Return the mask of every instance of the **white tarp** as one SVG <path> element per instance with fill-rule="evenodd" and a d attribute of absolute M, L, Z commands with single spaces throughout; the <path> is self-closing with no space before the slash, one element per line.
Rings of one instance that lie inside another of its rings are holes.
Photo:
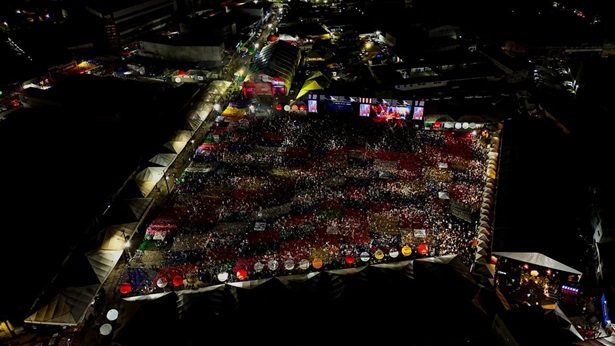
<path fill-rule="evenodd" d="M 191 139 L 192 135 L 191 131 L 181 130 L 180 131 L 176 131 L 173 135 L 171 141 L 183 142 L 187 142 Z"/>
<path fill-rule="evenodd" d="M 162 146 L 166 149 L 167 149 L 173 153 L 178 154 L 183 150 L 187 143 L 188 142 L 178 141 L 168 141 Z"/>
<path fill-rule="evenodd" d="M 151 158 L 148 162 L 162 167 L 167 167 L 171 165 L 176 158 L 178 154 L 168 153 L 159 153 Z"/>
<path fill-rule="evenodd" d="M 82 287 L 70 287 L 63 290 L 46 304 L 24 320 L 26 323 L 56 325 L 71 326 L 77 326 L 83 319 L 87 310 L 91 303 L 98 289 L 99 285 L 91 285 Z"/>
<path fill-rule="evenodd" d="M 146 198 L 132 198 L 134 199 L 129 199 L 122 201 L 127 207 L 134 216 L 135 220 L 140 220 L 152 201 L 152 199 Z"/>
<path fill-rule="evenodd" d="M 134 178 L 143 196 L 146 197 L 149 195 L 156 185 L 163 177 L 167 169 L 163 167 L 148 167 L 136 174 L 135 178 Z"/>
<path fill-rule="evenodd" d="M 547 256 L 540 253 L 534 252 L 493 252 L 492 255 L 500 257 L 504 257 L 527 263 L 541 266 L 545 267 L 574 274 L 581 275 L 582 273 L 576 269 L 572 268 Z"/>
<path fill-rule="evenodd" d="M 102 243 L 100 247 L 101 250 L 124 250 L 125 241 L 131 237 L 138 223 L 129 223 L 125 224 L 112 225 L 104 228 L 102 231 L 104 234 Z"/>
<path fill-rule="evenodd" d="M 123 252 L 123 250 L 97 250 L 86 253 L 86 256 L 93 270 L 101 283 L 105 281 L 117 263 Z"/>
<path fill-rule="evenodd" d="M 193 132 L 197 130 L 200 126 L 202 124 L 203 120 L 200 119 L 200 115 L 195 115 L 195 117 L 190 117 L 186 120 L 185 127 L 188 130 Z"/>

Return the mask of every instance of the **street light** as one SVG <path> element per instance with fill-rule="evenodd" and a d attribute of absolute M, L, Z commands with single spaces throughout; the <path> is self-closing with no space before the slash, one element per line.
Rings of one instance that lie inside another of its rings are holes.
<path fill-rule="evenodd" d="M 165 182 L 167 190 L 167 193 L 170 193 L 169 187 L 168 183 L 169 175 L 165 175 Z"/>
<path fill-rule="evenodd" d="M 220 112 L 221 108 L 221 105 L 219 103 L 215 103 L 217 104 L 214 104 L 213 108 L 216 112 Z"/>

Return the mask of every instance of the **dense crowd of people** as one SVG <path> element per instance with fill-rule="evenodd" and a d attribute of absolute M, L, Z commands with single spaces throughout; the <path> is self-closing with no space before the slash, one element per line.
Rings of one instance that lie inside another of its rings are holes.
<path fill-rule="evenodd" d="M 487 147 L 481 136 L 470 132 L 416 130 L 411 127 L 371 122 L 367 119 L 334 119 L 276 114 L 269 117 L 224 118 L 217 122 L 197 149 L 191 167 L 177 181 L 177 186 L 169 201 L 147 228 L 145 240 L 139 250 L 144 259 L 152 250 L 161 254 L 153 263 L 137 258 L 131 265 L 156 269 L 149 280 L 140 280 L 134 292 L 142 293 L 166 286 L 166 282 L 181 283 L 181 287 L 196 287 L 226 280 L 240 280 L 295 273 L 311 269 L 330 269 L 425 256 L 457 254 L 468 264 L 472 262 L 476 248 L 478 211 L 484 186 L 487 157 Z M 466 217 L 461 217 L 450 211 L 453 203 L 466 211 Z"/>

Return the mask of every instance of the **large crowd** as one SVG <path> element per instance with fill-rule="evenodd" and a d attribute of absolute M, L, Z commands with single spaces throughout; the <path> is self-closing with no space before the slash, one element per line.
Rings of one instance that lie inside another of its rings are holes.
<path fill-rule="evenodd" d="M 268 117 L 228 117 L 218 119 L 196 151 L 191 168 L 182 174 L 168 202 L 149 225 L 132 269 L 148 273 L 149 279 L 133 283 L 133 293 L 148 293 L 167 286 L 167 282 L 179 287 L 196 287 L 227 280 L 235 281 L 296 273 L 308 270 L 340 268 L 426 256 L 457 254 L 468 264 L 472 263 L 476 246 L 478 212 L 484 186 L 487 157 L 487 147 L 481 136 L 471 132 L 417 130 L 403 124 L 373 123 L 366 119 L 346 119 L 276 114 Z M 465 211 L 466 217 L 460 217 L 451 211 L 452 204 Z"/>

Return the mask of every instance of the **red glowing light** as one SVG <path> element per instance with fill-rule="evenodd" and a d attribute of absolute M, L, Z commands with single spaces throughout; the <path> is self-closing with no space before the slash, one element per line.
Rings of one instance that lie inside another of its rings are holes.
<path fill-rule="evenodd" d="M 173 277 L 172 282 L 173 286 L 178 287 L 182 285 L 183 283 L 183 277 L 179 275 L 177 275 Z"/>
<path fill-rule="evenodd" d="M 132 291 L 132 287 L 130 283 L 126 282 L 119 284 L 119 289 L 120 293 L 125 294 L 127 294 L 131 292 Z"/>
<path fill-rule="evenodd" d="M 239 280 L 245 280 L 247 277 L 247 271 L 245 269 L 241 269 L 237 271 L 236 275 Z"/>
<path fill-rule="evenodd" d="M 428 246 L 425 244 L 423 243 L 418 246 L 418 250 L 419 254 L 424 255 L 426 255 L 428 252 Z"/>

